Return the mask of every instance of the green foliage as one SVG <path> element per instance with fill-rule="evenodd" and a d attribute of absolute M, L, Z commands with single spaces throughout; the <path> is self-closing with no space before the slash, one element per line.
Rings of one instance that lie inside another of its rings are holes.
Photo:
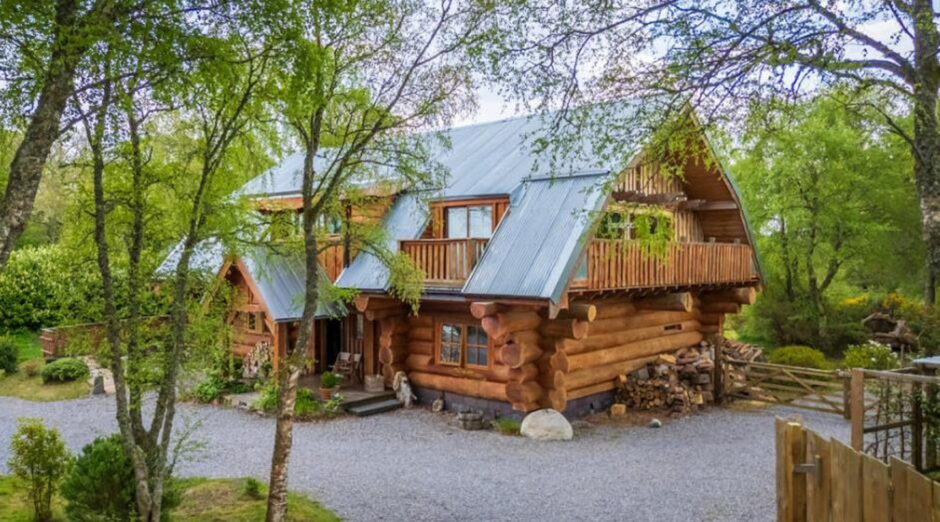
<path fill-rule="evenodd" d="M 320 401 L 310 388 L 298 387 L 294 411 L 295 416 L 300 419 L 320 419 L 333 417 L 340 413 L 343 397 L 337 394 L 327 402 Z M 255 408 L 266 413 L 273 413 L 277 410 L 278 398 L 278 388 L 274 382 L 263 385 L 260 391 L 258 400 L 254 404 Z"/>
<path fill-rule="evenodd" d="M 319 400 L 315 397 L 313 392 L 309 388 L 303 387 L 299 387 L 297 391 L 294 412 L 298 417 L 304 417 L 309 416 L 315 413 L 319 410 L 321 405 Z"/>
<path fill-rule="evenodd" d="M 274 382 L 269 382 L 260 389 L 259 397 L 254 406 L 259 410 L 266 413 L 271 413 L 276 411 L 278 403 L 278 388 Z"/>
<path fill-rule="evenodd" d="M 219 378 L 214 376 L 210 376 L 196 387 L 194 391 L 195 396 L 198 401 L 204 403 L 211 403 L 220 397 L 224 390 L 225 383 Z"/>
<path fill-rule="evenodd" d="M 768 356 L 769 362 L 776 364 L 794 366 L 817 369 L 827 369 L 829 366 L 824 354 L 820 351 L 806 346 L 785 346 L 773 350 Z"/>
<path fill-rule="evenodd" d="M 41 360 L 34 359 L 24 362 L 21 366 L 21 368 L 27 377 L 33 378 L 39 375 L 41 371 L 43 365 Z"/>
<path fill-rule="evenodd" d="M 6 375 L 16 373 L 18 362 L 18 347 L 14 341 L 8 337 L 0 337 L 0 368 Z"/>
<path fill-rule="evenodd" d="M 88 377 L 89 373 L 89 369 L 85 363 L 79 359 L 73 358 L 62 358 L 45 365 L 41 371 L 41 376 L 43 383 L 67 382 L 74 381 Z"/>
<path fill-rule="evenodd" d="M 84 447 L 61 486 L 61 494 L 67 502 L 66 513 L 71 521 L 124 521 L 136 519 L 136 492 L 134 474 L 132 464 L 125 454 L 119 433 L 107 437 L 99 437 Z"/>
<path fill-rule="evenodd" d="M 320 383 L 320 388 L 331 389 L 337 387 L 340 383 L 343 376 L 330 371 L 326 371 L 321 374 Z"/>
<path fill-rule="evenodd" d="M 12 438 L 10 449 L 11 455 L 8 465 L 13 475 L 24 482 L 33 507 L 35 521 L 46 522 L 52 520 L 51 502 L 57 487 L 70 466 L 72 457 L 66 448 L 57 430 L 46 428 L 39 419 L 22 418 L 18 422 L 18 427 Z"/>
<path fill-rule="evenodd" d="M 520 435 L 521 422 L 515 419 L 505 417 L 501 417 L 493 420 L 493 428 L 500 433 L 506 435 Z"/>
<path fill-rule="evenodd" d="M 262 484 L 255 478 L 250 477 L 245 480 L 243 488 L 243 494 L 247 497 L 251 499 L 262 499 L 262 494 L 261 492 L 262 488 Z"/>
<path fill-rule="evenodd" d="M 871 341 L 864 344 L 851 346 L 845 350 L 843 364 L 847 368 L 859 368 L 877 370 L 889 370 L 899 368 L 899 362 L 898 357 L 890 347 L 874 341 Z"/>
<path fill-rule="evenodd" d="M 108 521 L 119 522 L 135 520 L 137 511 L 135 477 L 132 462 L 126 456 L 120 434 L 116 433 L 108 437 L 99 437 L 84 447 L 65 478 L 61 486 L 61 495 L 67 502 L 65 510 L 69 520 L 79 522 Z M 164 484 L 165 489 L 162 504 L 162 520 L 169 520 L 171 511 L 180 505 L 182 501 L 181 493 L 175 480 L 168 476 Z"/>
<path fill-rule="evenodd" d="M 940 353 L 940 309 L 927 307 L 919 300 L 910 298 L 898 293 L 893 292 L 886 295 L 879 305 L 879 309 L 896 318 L 905 320 L 908 326 L 916 336 L 920 345 L 921 351 L 928 355 L 934 355 Z"/>

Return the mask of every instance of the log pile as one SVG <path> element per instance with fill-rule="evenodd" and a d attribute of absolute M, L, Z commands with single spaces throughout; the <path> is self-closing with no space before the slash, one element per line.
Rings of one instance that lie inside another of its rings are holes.
<path fill-rule="evenodd" d="M 730 390 L 739 395 L 764 400 L 772 400 L 772 398 L 759 388 L 751 386 L 748 381 L 748 367 L 746 363 L 755 362 L 765 362 L 766 360 L 760 347 L 732 340 L 724 340 L 722 347 L 722 353 L 725 362 L 722 366 L 725 390 Z"/>
<path fill-rule="evenodd" d="M 629 409 L 642 410 L 667 409 L 674 413 L 679 414 L 697 410 L 715 399 L 712 378 L 714 367 L 714 346 L 706 341 L 702 341 L 698 344 L 680 349 L 673 354 L 661 354 L 653 361 L 628 375 L 620 375 L 616 382 L 617 390 L 616 394 L 617 402 L 625 404 Z"/>

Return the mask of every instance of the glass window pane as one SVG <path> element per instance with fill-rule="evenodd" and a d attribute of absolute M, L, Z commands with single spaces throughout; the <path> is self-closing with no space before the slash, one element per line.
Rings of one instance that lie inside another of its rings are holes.
<path fill-rule="evenodd" d="M 477 350 L 468 346 L 467 355 L 467 364 L 474 364 L 472 365 L 478 364 L 476 354 L 477 354 Z"/>
<path fill-rule="evenodd" d="M 479 348 L 477 356 L 477 364 L 481 366 L 488 366 L 487 356 L 488 358 L 488 350 L 485 348 Z"/>
<path fill-rule="evenodd" d="M 492 206 L 487 205 L 485 206 L 479 206 L 469 207 L 469 218 L 470 224 L 469 237 L 478 238 L 489 238 L 492 234 L 493 225 Z"/>
<path fill-rule="evenodd" d="M 447 227 L 446 234 L 448 238 L 460 238 L 467 237 L 467 207 L 453 207 L 447 209 Z"/>

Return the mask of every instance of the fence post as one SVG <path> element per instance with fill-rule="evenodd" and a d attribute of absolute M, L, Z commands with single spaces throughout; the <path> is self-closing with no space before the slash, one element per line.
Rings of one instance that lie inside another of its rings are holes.
<path fill-rule="evenodd" d="M 924 470 L 923 461 L 923 444 L 924 440 L 923 433 L 923 420 L 921 400 L 922 398 L 922 386 L 918 383 L 912 383 L 911 403 L 912 423 L 912 454 L 911 458 L 913 466 L 918 471 Z"/>
<path fill-rule="evenodd" d="M 851 374 L 843 371 L 842 373 L 843 383 L 843 418 L 850 421 L 852 415 L 851 406 Z"/>
<path fill-rule="evenodd" d="M 852 448 L 863 453 L 864 437 L 864 413 L 865 409 L 864 398 L 864 370 L 855 367 L 851 372 L 851 396 L 850 400 L 851 404 L 851 438 Z"/>
<path fill-rule="evenodd" d="M 805 452 L 805 433 L 802 426 L 799 422 L 786 421 L 778 418 L 775 423 L 776 433 L 776 468 L 777 490 L 777 510 L 779 522 L 801 522 L 806 520 L 807 514 L 807 494 L 806 473 L 795 473 L 796 466 L 803 463 Z"/>

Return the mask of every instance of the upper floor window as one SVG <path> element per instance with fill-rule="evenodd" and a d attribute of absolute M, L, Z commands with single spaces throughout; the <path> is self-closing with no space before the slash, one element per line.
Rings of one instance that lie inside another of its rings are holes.
<path fill-rule="evenodd" d="M 668 232 L 672 227 L 670 217 L 664 213 L 636 211 L 629 212 L 617 211 L 606 211 L 601 218 L 595 236 L 600 239 L 626 239 L 630 240 L 637 239 L 641 235 L 641 231 L 648 231 L 650 237 L 660 232 Z"/>
<path fill-rule="evenodd" d="M 493 230 L 493 205 L 477 205 L 475 206 L 467 206 L 447 207 L 446 212 L 446 238 L 490 238 Z"/>

